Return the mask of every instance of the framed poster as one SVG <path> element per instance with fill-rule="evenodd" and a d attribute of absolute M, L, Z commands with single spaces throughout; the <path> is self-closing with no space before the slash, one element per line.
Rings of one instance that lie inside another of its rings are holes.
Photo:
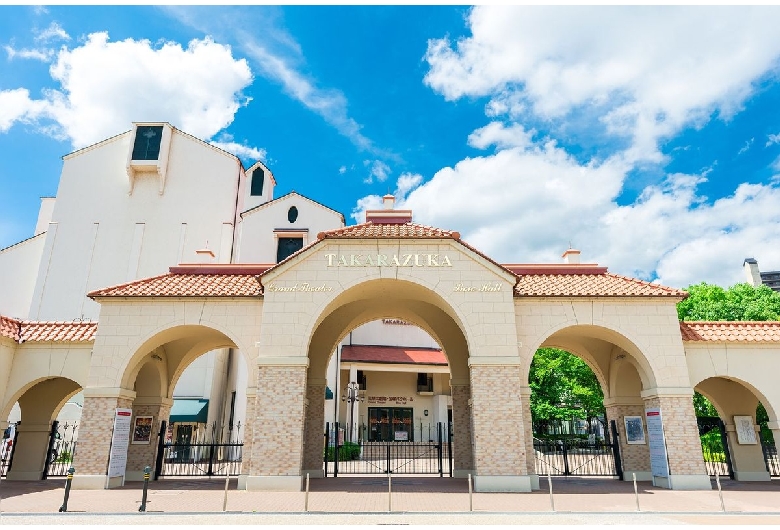
<path fill-rule="evenodd" d="M 627 444 L 646 444 L 645 436 L 642 418 L 641 416 L 624 416 L 624 420 Z"/>
<path fill-rule="evenodd" d="M 738 444 L 744 445 L 745 444 L 758 444 L 752 417 L 750 416 L 734 416 L 734 420 Z"/>
<path fill-rule="evenodd" d="M 131 444 L 136 445 L 142 444 L 147 445 L 150 443 L 151 439 L 153 416 L 136 416 L 134 420 L 132 439 Z"/>

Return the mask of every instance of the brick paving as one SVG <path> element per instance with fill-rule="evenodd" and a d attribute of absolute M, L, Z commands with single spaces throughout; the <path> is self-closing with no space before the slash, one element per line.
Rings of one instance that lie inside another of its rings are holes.
<path fill-rule="evenodd" d="M 376 514 L 389 512 L 387 479 L 383 477 L 341 477 L 322 479 L 311 479 L 308 511 L 323 514 Z M 553 478 L 554 504 L 557 513 L 636 513 L 636 502 L 632 483 L 608 479 L 564 478 Z M 468 483 L 465 479 L 404 476 L 393 478 L 392 511 L 411 513 L 461 513 L 469 511 Z M 150 483 L 147 511 L 151 513 L 222 513 L 225 479 L 167 479 Z M 64 479 L 34 482 L 0 481 L 0 511 L 3 515 L 56 513 L 63 501 Z M 638 485 L 641 511 L 669 514 L 717 514 L 721 511 L 718 491 L 671 491 L 653 487 L 642 481 Z M 780 523 L 780 481 L 747 483 L 723 480 L 723 496 L 727 512 L 731 514 L 765 513 L 776 524 Z M 140 503 L 142 483 L 129 483 L 122 488 L 94 491 L 72 490 L 69 502 L 69 512 L 87 514 L 117 514 L 137 512 Z M 227 511 L 235 513 L 298 514 L 304 512 L 305 492 L 265 492 L 236 490 L 237 480 L 232 479 L 229 485 Z M 542 477 L 541 490 L 530 493 L 473 493 L 473 511 L 485 514 L 547 514 L 551 511 L 547 479 Z"/>

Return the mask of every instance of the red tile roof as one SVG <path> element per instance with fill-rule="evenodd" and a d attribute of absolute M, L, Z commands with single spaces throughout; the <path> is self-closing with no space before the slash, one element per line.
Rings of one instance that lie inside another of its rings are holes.
<path fill-rule="evenodd" d="M 693 321 L 680 322 L 680 329 L 683 341 L 744 342 L 759 342 L 763 343 L 770 342 L 775 343 L 780 342 L 780 321 L 765 321 L 760 322 L 750 321 L 711 322 Z"/>
<path fill-rule="evenodd" d="M 0 336 L 12 339 L 15 341 L 19 341 L 20 327 L 21 322 L 19 320 L 7 317 L 0 315 Z"/>
<path fill-rule="evenodd" d="M 354 225 L 319 233 L 316 237 L 320 240 L 325 239 L 361 239 L 365 238 L 378 239 L 384 238 L 391 239 L 460 239 L 460 233 L 409 222 L 401 224 L 396 223 L 378 224 L 370 222 Z"/>
<path fill-rule="evenodd" d="M 8 337 L 19 343 L 32 342 L 86 342 L 93 341 L 97 326 L 97 322 L 68 321 L 32 321 L 18 320 L 0 315 L 0 336 Z"/>
<path fill-rule="evenodd" d="M 142 297 L 147 296 L 172 297 L 252 297 L 261 295 L 261 288 L 255 274 L 176 274 L 171 273 L 131 282 L 90 292 L 87 296 L 91 298 L 106 297 Z"/>
<path fill-rule="evenodd" d="M 97 322 L 81 322 L 77 321 L 73 322 L 61 321 L 52 322 L 34 321 L 22 321 L 19 342 L 47 342 L 51 341 L 60 342 L 86 342 L 93 341 L 97 327 Z"/>
<path fill-rule="evenodd" d="M 537 297 L 621 297 L 650 296 L 667 297 L 683 299 L 687 297 L 687 292 L 636 279 L 610 273 L 601 274 L 526 274 L 521 276 L 515 290 L 518 296 Z"/>
<path fill-rule="evenodd" d="M 385 346 L 361 345 L 342 346 L 341 362 L 367 362 L 389 364 L 418 364 L 447 366 L 448 362 L 445 355 L 440 349 L 422 348 L 412 348 Z"/>

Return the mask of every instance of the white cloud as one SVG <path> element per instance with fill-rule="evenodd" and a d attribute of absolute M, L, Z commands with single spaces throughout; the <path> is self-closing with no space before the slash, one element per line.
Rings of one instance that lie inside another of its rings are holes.
<path fill-rule="evenodd" d="M 263 161 L 266 159 L 267 153 L 265 149 L 250 146 L 232 141 L 212 141 L 211 144 L 235 155 L 241 159 L 253 162 L 258 161 Z"/>
<path fill-rule="evenodd" d="M 391 171 L 390 167 L 384 162 L 380 160 L 363 160 L 364 167 L 368 168 L 369 172 L 368 176 L 364 179 L 364 183 L 371 184 L 375 179 L 379 182 L 383 182 L 387 180 Z"/>
<path fill-rule="evenodd" d="M 780 133 L 776 134 L 769 134 L 767 137 L 768 139 L 764 147 L 768 147 L 774 144 L 780 143 Z"/>
<path fill-rule="evenodd" d="M 0 132 L 7 132 L 16 121 L 30 122 L 36 119 L 43 111 L 45 107 L 44 103 L 31 100 L 29 96 L 29 91 L 25 89 L 0 90 Z"/>
<path fill-rule="evenodd" d="M 338 171 L 341 175 L 345 174 L 347 170 L 346 166 L 343 165 L 339 167 Z"/>
<path fill-rule="evenodd" d="M 780 42 L 776 37 L 780 11 L 773 7 L 636 7 L 513 7 L 479 6 L 471 10 L 467 21 L 472 35 L 452 43 L 447 38 L 430 40 L 426 57 L 430 67 L 424 81 L 450 101 L 466 96 L 489 96 L 488 115 L 528 116 L 559 124 L 575 118 L 593 122 L 593 116 L 577 117 L 576 110 L 586 107 L 601 109 L 596 118 L 611 136 L 630 138 L 633 147 L 624 153 L 626 160 L 661 160 L 657 145 L 659 138 L 668 137 L 686 126 L 704 124 L 716 109 L 724 118 L 734 114 L 753 89 L 752 84 L 777 64 Z"/>
<path fill-rule="evenodd" d="M 397 200 L 400 201 L 405 200 L 407 195 L 413 190 L 420 186 L 423 180 L 422 174 L 404 173 L 397 179 L 395 195 Z"/>
<path fill-rule="evenodd" d="M 737 154 L 739 155 L 743 154 L 749 150 L 754 142 L 755 138 L 750 138 L 752 139 L 747 140 L 744 146 L 739 150 Z"/>
<path fill-rule="evenodd" d="M 55 50 L 43 48 L 39 49 L 15 49 L 9 45 L 5 45 L 4 48 L 7 54 L 9 60 L 13 60 L 17 58 L 22 59 L 29 59 L 38 60 L 44 62 L 49 62 L 55 56 Z"/>
<path fill-rule="evenodd" d="M 492 122 L 487 125 L 471 133 L 468 138 L 468 144 L 473 147 L 480 149 L 485 149 L 491 145 L 495 145 L 499 149 L 516 147 L 525 148 L 530 147 L 534 131 L 527 132 L 521 124 L 514 124 L 508 127 L 504 124 L 500 122 Z"/>
<path fill-rule="evenodd" d="M 58 23 L 53 21 L 46 29 L 36 33 L 35 40 L 41 42 L 46 42 L 54 40 L 69 40 L 72 38 L 68 34 Z"/>
<path fill-rule="evenodd" d="M 59 134 L 70 139 L 74 147 L 82 147 L 128 129 L 132 121 L 167 121 L 198 137 L 209 138 L 230 124 L 239 108 L 247 103 L 240 91 L 252 82 L 252 75 L 245 60 L 234 59 L 230 48 L 209 39 L 191 41 L 186 48 L 170 41 L 154 48 L 149 41 L 128 39 L 110 43 L 107 33 L 94 33 L 89 36 L 84 44 L 72 49 L 62 48 L 50 70 L 51 77 L 60 84 L 60 90 L 46 90 L 44 99 L 33 102 L 44 108 L 37 116 L 52 119 Z"/>

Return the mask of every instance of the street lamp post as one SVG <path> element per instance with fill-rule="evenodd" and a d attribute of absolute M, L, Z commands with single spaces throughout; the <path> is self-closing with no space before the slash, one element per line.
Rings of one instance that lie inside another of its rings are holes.
<path fill-rule="evenodd" d="M 348 411 L 348 416 L 349 428 L 348 437 L 349 441 L 354 442 L 354 437 L 353 418 L 355 417 L 354 410 L 354 402 L 363 402 L 364 397 L 359 395 L 359 384 L 356 382 L 349 382 L 341 399 L 349 404 Z"/>

